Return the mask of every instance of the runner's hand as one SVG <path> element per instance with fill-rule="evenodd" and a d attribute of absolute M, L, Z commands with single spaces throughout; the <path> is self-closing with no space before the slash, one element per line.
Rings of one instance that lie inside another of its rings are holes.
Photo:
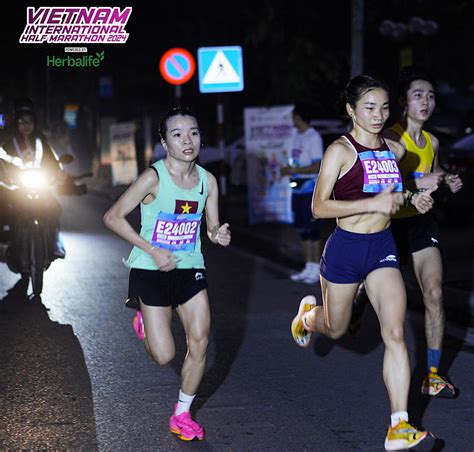
<path fill-rule="evenodd" d="M 414 194 L 411 200 L 412 205 L 421 213 L 423 214 L 429 211 L 433 207 L 434 201 L 432 197 L 431 198 L 431 193 L 437 190 L 438 186 L 436 186 L 431 189 L 426 191 Z"/>
<path fill-rule="evenodd" d="M 172 270 L 176 268 L 178 260 L 174 254 L 168 250 L 156 247 L 152 247 L 152 248 L 149 252 L 155 262 L 159 268 L 160 271 L 167 272 Z"/>
<path fill-rule="evenodd" d="M 431 173 L 427 174 L 417 179 L 416 180 L 416 187 L 419 189 L 433 189 L 433 192 L 437 188 L 445 176 L 445 172 L 441 171 Z"/>
<path fill-rule="evenodd" d="M 449 187 L 452 193 L 456 193 L 457 192 L 462 188 L 463 184 L 463 183 L 458 174 L 447 174 L 444 179 L 446 183 Z"/>
<path fill-rule="evenodd" d="M 222 246 L 227 246 L 230 244 L 231 238 L 231 234 L 228 223 L 225 223 L 219 227 L 213 241 L 218 244 Z"/>
<path fill-rule="evenodd" d="M 380 213 L 387 215 L 391 215 L 395 213 L 399 210 L 401 205 L 403 205 L 404 201 L 403 195 L 400 193 L 392 193 L 396 185 L 390 185 L 382 192 L 376 195 L 372 200 L 372 211 Z"/>

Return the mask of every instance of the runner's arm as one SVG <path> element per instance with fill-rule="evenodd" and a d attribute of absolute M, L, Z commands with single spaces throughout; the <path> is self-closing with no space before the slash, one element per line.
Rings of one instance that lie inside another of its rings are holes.
<path fill-rule="evenodd" d="M 218 207 L 218 187 L 216 179 L 210 172 L 207 172 L 208 184 L 208 197 L 207 197 L 205 210 L 206 216 L 207 234 L 210 240 L 214 243 L 223 246 L 228 246 L 230 243 L 231 236 L 228 222 L 220 226 Z"/>
<path fill-rule="evenodd" d="M 300 167 L 287 166 L 281 167 L 280 172 L 282 176 L 285 176 L 295 174 L 313 174 L 317 173 L 320 169 L 321 163 L 321 161 L 317 161 L 308 166 Z"/>
<path fill-rule="evenodd" d="M 456 193 L 462 188 L 463 184 L 461 179 L 458 174 L 448 173 L 440 166 L 439 161 L 439 140 L 431 134 L 430 135 L 433 145 L 435 155 L 433 163 L 433 173 L 443 174 L 444 180 L 450 189 L 452 193 Z"/>
<path fill-rule="evenodd" d="M 157 196 L 158 182 L 156 171 L 147 168 L 137 179 L 121 196 L 108 210 L 104 215 L 103 220 L 106 226 L 114 232 L 135 246 L 139 247 L 148 254 L 153 246 L 141 237 L 130 224 L 126 218 L 140 203 L 140 202 L 149 195 Z"/>
<path fill-rule="evenodd" d="M 155 197 L 158 195 L 159 183 L 156 172 L 152 169 L 148 168 L 137 179 L 122 195 L 105 214 L 103 218 L 105 225 L 110 229 L 133 245 L 141 249 L 151 256 L 158 267 L 160 271 L 169 271 L 176 268 L 177 258 L 173 253 L 168 250 L 156 247 L 141 237 L 130 224 L 126 218 L 142 201 L 149 197 Z"/>

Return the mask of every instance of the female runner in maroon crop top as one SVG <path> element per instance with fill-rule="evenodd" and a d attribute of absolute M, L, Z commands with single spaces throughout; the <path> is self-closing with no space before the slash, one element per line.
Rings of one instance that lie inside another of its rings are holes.
<path fill-rule="evenodd" d="M 402 181 L 397 163 L 404 153 L 404 148 L 394 141 L 382 138 L 381 133 L 389 114 L 389 102 L 388 91 L 383 83 L 366 75 L 359 75 L 350 80 L 344 93 L 345 108 L 352 121 L 353 127 L 349 134 L 338 139 L 328 147 L 323 157 L 319 178 L 313 196 L 312 210 L 314 218 L 337 218 L 337 227 L 327 241 L 321 262 L 321 283 L 323 306 L 316 307 L 316 298 L 310 294 L 301 300 L 298 312 L 292 323 L 292 336 L 299 346 L 308 347 L 312 333 L 323 334 L 334 339 L 340 338 L 346 331 L 351 315 L 352 301 L 360 284 L 364 279 L 369 297 L 380 323 L 381 334 L 385 347 L 383 366 L 383 376 L 390 400 L 391 422 L 385 441 L 385 448 L 389 450 L 410 448 L 423 441 L 428 442 L 434 438 L 429 432 L 419 431 L 408 423 L 407 409 L 410 380 L 410 366 L 404 335 L 404 323 L 406 307 L 406 292 L 398 265 L 396 248 L 390 229 L 390 218 L 407 199 L 423 213 L 431 209 L 433 201 L 429 192 L 415 195 L 403 190 Z"/>

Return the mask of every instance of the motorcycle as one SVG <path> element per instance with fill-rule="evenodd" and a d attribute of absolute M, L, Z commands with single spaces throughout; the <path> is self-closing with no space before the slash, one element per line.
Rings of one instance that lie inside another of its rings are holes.
<path fill-rule="evenodd" d="M 5 261 L 10 271 L 21 274 L 22 278 L 31 278 L 32 287 L 34 296 L 40 296 L 43 288 L 43 277 L 44 273 L 55 259 L 65 258 L 65 251 L 59 238 L 59 219 L 62 209 L 56 197 L 55 192 L 62 195 L 83 195 L 87 193 L 87 184 L 77 184 L 82 178 L 91 177 L 92 173 L 86 173 L 76 176 L 64 172 L 60 182 L 51 178 L 44 169 L 26 166 L 18 162 L 9 161 L 18 167 L 14 177 L 7 183 L 1 183 L 7 190 L 7 215 L 10 220 L 5 257 Z M 72 162 L 73 156 L 66 154 L 59 158 L 59 163 L 66 164 Z"/>

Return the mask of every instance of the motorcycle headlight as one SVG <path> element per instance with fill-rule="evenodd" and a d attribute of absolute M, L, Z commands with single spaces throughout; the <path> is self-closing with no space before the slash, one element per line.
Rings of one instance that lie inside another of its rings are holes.
<path fill-rule="evenodd" d="M 35 189 L 40 188 L 44 186 L 46 181 L 45 176 L 43 172 L 39 170 L 23 170 L 20 175 L 20 179 L 23 185 L 28 188 Z"/>

